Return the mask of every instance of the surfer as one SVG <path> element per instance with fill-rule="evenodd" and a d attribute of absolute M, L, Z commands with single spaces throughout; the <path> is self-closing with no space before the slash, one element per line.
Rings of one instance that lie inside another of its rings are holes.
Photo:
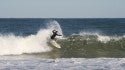
<path fill-rule="evenodd" d="M 50 43 L 52 45 L 57 48 L 61 48 L 61 47 L 56 41 L 55 37 L 57 36 L 61 36 L 63 35 L 59 35 L 58 32 L 59 31 L 53 30 L 52 32 L 53 34 L 49 37 L 51 38 Z"/>
<path fill-rule="evenodd" d="M 63 35 L 59 35 L 58 32 L 59 31 L 53 30 L 52 33 L 53 33 L 51 37 L 52 40 L 54 40 L 56 36 L 61 36 Z"/>

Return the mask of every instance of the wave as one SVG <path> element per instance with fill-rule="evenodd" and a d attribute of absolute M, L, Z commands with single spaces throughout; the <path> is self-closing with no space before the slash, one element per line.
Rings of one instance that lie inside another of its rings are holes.
<path fill-rule="evenodd" d="M 56 41 L 60 44 L 61 48 L 62 47 L 61 49 L 57 49 L 53 48 L 47 43 L 52 33 L 52 30 L 58 30 L 58 31 L 62 36 L 63 34 L 62 29 L 57 21 L 53 20 L 54 21 L 48 21 L 47 25 L 46 25 L 47 27 L 43 29 L 43 28 L 39 30 L 36 34 L 32 34 L 27 36 L 17 36 L 13 34 L 3 35 L 2 33 L 0 36 L 0 55 L 17 55 L 25 53 L 34 53 L 49 52 L 53 54 L 59 54 L 59 57 L 90 57 L 107 56 L 125 56 L 125 35 L 121 36 L 117 36 L 115 35 L 113 36 L 103 35 L 103 33 L 96 31 L 98 32 L 87 32 L 81 31 L 81 32 L 77 34 L 73 34 L 64 38 L 64 36 L 58 37 L 56 38 L 60 39 Z"/>
<path fill-rule="evenodd" d="M 72 36 L 75 35 L 73 36 L 77 35 L 82 36 L 86 38 L 86 36 L 88 40 L 89 39 L 93 37 L 97 40 L 104 43 L 108 42 L 112 40 L 118 41 L 119 40 L 125 37 L 125 35 L 121 36 L 116 36 L 118 35 L 111 36 L 103 35 L 102 33 L 98 32 L 81 32 L 78 34 L 72 34 Z"/>
<path fill-rule="evenodd" d="M 62 47 L 61 52 L 59 52 L 63 54 L 62 57 L 101 57 L 99 56 L 104 57 L 123 57 L 125 56 L 124 52 L 125 54 L 125 38 L 124 34 L 123 36 L 108 36 L 102 35 L 98 33 L 94 32 L 96 33 L 83 32 L 78 33 L 80 34 L 74 34 L 70 36 L 65 39 L 58 41 Z"/>
<path fill-rule="evenodd" d="M 21 36 L 15 36 L 14 34 L 2 35 L 1 33 L 0 38 L 0 55 L 10 55 L 11 53 L 11 55 L 15 54 L 13 55 L 27 53 L 32 53 L 47 52 L 52 50 L 52 49 L 47 43 L 48 40 L 52 32 L 53 29 L 54 31 L 54 29 L 59 31 L 59 33 L 63 34 L 59 24 L 58 22 L 54 20 L 55 21 L 50 21 L 46 24 L 49 24 L 46 26 L 48 27 L 44 29 L 40 29 L 37 33 L 38 34 L 26 36 L 25 37 Z"/>

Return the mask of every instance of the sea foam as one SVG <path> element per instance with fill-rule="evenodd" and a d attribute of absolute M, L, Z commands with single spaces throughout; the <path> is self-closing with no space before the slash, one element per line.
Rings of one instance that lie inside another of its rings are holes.
<path fill-rule="evenodd" d="M 52 34 L 52 30 L 54 30 L 54 29 L 59 31 L 59 33 L 63 35 L 61 28 L 58 22 L 54 20 L 55 21 L 51 21 L 47 23 L 47 25 L 48 23 L 47 28 L 43 29 L 41 29 L 34 35 L 30 35 L 25 37 L 21 36 L 16 36 L 12 34 L 4 35 L 1 34 L 0 37 L 0 55 L 8 55 L 12 54 L 14 55 L 26 53 L 34 53 L 47 52 L 52 50 L 53 49 L 49 46 L 48 45 L 47 43 L 49 39 L 51 34 Z"/>

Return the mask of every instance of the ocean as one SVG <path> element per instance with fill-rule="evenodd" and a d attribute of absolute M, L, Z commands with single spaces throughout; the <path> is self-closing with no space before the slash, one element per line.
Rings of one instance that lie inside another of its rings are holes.
<path fill-rule="evenodd" d="M 125 18 L 0 18 L 0 70 L 124 70 L 125 68 Z M 48 43 L 52 34 L 52 30 L 57 30 L 59 34 L 63 36 L 58 36 L 56 37 L 56 41 L 61 47 L 60 49 L 56 48 Z"/>

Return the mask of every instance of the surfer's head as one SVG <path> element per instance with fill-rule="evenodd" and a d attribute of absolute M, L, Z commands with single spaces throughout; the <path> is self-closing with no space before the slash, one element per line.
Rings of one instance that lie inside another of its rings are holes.
<path fill-rule="evenodd" d="M 56 33 L 59 31 L 54 30 L 51 32 Z"/>

